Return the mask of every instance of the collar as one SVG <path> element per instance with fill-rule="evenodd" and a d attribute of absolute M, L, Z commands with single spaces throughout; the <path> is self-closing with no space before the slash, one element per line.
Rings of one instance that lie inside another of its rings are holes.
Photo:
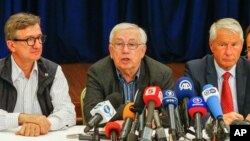
<path fill-rule="evenodd" d="M 217 74 L 218 78 L 223 78 L 224 73 L 226 72 L 230 72 L 231 76 L 234 77 L 235 77 L 236 68 L 236 64 L 228 71 L 226 71 L 219 66 L 215 60 L 214 58 L 214 60 L 215 67 Z"/>
<path fill-rule="evenodd" d="M 12 81 L 14 82 L 19 78 L 17 77 L 23 76 L 24 78 L 24 74 L 20 67 L 17 65 L 12 55 L 11 56 L 11 60 L 12 74 Z M 38 75 L 37 71 L 38 73 L 37 61 L 35 61 L 32 69 L 31 74 L 34 72 L 36 72 L 37 77 Z"/>

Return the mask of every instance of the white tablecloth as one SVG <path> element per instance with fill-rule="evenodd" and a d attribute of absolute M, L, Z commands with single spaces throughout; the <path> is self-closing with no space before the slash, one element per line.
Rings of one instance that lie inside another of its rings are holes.
<path fill-rule="evenodd" d="M 72 139 L 68 139 L 66 136 L 70 134 L 74 134 L 83 133 L 83 126 L 75 126 L 68 128 L 68 129 L 56 131 L 50 132 L 48 134 L 39 136 L 37 137 L 27 137 L 23 136 L 15 135 L 15 132 L 19 130 L 20 128 L 9 129 L 9 130 L 0 131 L 0 141 L 78 141 L 78 138 Z"/>

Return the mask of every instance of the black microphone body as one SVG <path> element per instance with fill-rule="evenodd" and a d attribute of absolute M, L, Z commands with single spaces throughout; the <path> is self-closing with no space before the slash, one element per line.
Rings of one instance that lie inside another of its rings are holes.
<path fill-rule="evenodd" d="M 110 140 L 113 141 L 117 141 L 117 132 L 114 130 L 111 131 L 111 136 Z"/>
<path fill-rule="evenodd" d="M 195 127 L 196 139 L 198 140 L 202 140 L 203 137 L 202 132 L 202 117 L 201 113 L 195 113 L 195 125 L 194 129 Z"/>
<path fill-rule="evenodd" d="M 157 141 L 167 141 L 167 140 L 164 128 L 162 127 L 159 116 L 159 111 L 158 110 L 154 110 L 154 119 L 156 126 L 156 135 Z"/>
<path fill-rule="evenodd" d="M 150 141 L 152 140 L 152 136 L 153 130 L 151 124 L 152 126 L 153 115 L 154 117 L 155 102 L 152 100 L 151 99 L 148 103 L 148 115 L 147 115 L 145 127 L 144 127 L 141 139 L 141 141 Z"/>
<path fill-rule="evenodd" d="M 190 126 L 189 117 L 188 113 L 188 109 L 187 105 L 189 101 L 189 98 L 188 97 L 184 97 L 183 100 L 182 106 L 184 117 L 184 125 L 185 129 L 188 129 Z"/>
<path fill-rule="evenodd" d="M 123 127 L 121 133 L 121 137 L 120 135 L 121 140 L 126 140 L 127 137 L 129 133 L 130 129 L 131 131 L 132 122 L 133 124 L 133 119 L 129 118 L 126 118 L 123 124 Z"/>
<path fill-rule="evenodd" d="M 177 138 L 184 137 L 185 137 L 186 134 L 183 127 L 183 124 L 181 124 L 181 120 L 179 112 L 179 108 L 177 107 L 176 107 L 174 112 L 175 112 L 176 126 L 176 134 Z"/>
<path fill-rule="evenodd" d="M 139 121 L 138 128 L 139 134 L 139 136 L 141 139 L 145 125 L 146 116 L 145 109 L 146 111 L 145 107 L 142 112 L 141 111 L 141 115 L 140 113 L 138 119 Z"/>
<path fill-rule="evenodd" d="M 139 114 L 137 113 L 135 113 L 135 118 L 132 124 L 131 129 L 127 137 L 127 141 L 137 141 L 138 137 L 135 133 L 138 126 L 138 124 L 139 120 L 138 122 Z"/>
<path fill-rule="evenodd" d="M 98 114 L 96 114 L 92 117 L 88 123 L 88 125 L 84 128 L 84 132 L 86 133 L 90 131 L 89 130 L 93 127 L 96 127 L 100 122 L 103 118 L 100 114 L 96 113 Z"/>

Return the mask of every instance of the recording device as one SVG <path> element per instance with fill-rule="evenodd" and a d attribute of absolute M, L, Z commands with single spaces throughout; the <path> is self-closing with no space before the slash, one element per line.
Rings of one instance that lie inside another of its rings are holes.
<path fill-rule="evenodd" d="M 221 106 L 219 100 L 219 93 L 216 87 L 212 87 L 214 86 L 210 84 L 208 84 L 203 87 L 202 95 L 208 106 L 210 111 L 212 114 L 214 118 L 214 119 L 218 120 L 218 124 L 222 129 L 224 133 L 225 134 L 229 136 L 229 130 L 227 126 L 225 124 L 223 119 L 223 115 Z"/>
<path fill-rule="evenodd" d="M 92 116 L 92 117 L 88 122 L 84 130 L 85 133 L 89 132 L 93 127 L 97 127 L 99 123 L 100 124 L 105 123 L 109 121 L 116 113 L 115 109 L 119 107 L 122 103 L 122 98 L 121 94 L 117 93 L 114 93 L 108 96 L 107 96 L 106 100 L 97 104 L 90 112 Z"/>
<path fill-rule="evenodd" d="M 124 109 L 123 112 L 123 118 L 124 122 L 122 126 L 121 136 L 119 137 L 123 140 L 126 140 L 129 132 L 131 128 L 132 124 L 133 121 L 135 117 L 135 113 L 130 110 L 134 105 L 134 103 L 132 102 L 130 102 L 126 104 Z"/>
<path fill-rule="evenodd" d="M 167 141 L 167 139 L 164 128 L 162 127 L 161 122 L 159 116 L 159 111 L 158 110 L 154 110 L 154 119 L 156 126 L 155 135 L 157 139 L 157 141 Z"/>
<path fill-rule="evenodd" d="M 112 141 L 117 141 L 121 132 L 121 128 L 119 124 L 115 122 L 109 122 L 105 125 L 104 130 L 105 136 Z"/>
<path fill-rule="evenodd" d="M 178 100 L 176 96 L 175 97 L 175 93 L 171 90 L 164 90 L 163 93 L 163 97 L 162 104 L 165 109 L 169 109 L 168 110 L 170 121 L 170 124 L 169 135 L 174 139 L 172 140 L 176 140 L 176 128 L 175 113 L 175 109 L 178 104 Z"/>
<path fill-rule="evenodd" d="M 196 140 L 202 140 L 203 136 L 202 135 L 202 129 L 203 131 L 202 124 L 202 118 L 205 118 L 207 111 L 206 105 L 203 99 L 203 98 L 196 96 L 197 97 L 193 97 L 189 100 L 188 105 L 188 110 L 190 117 L 194 119 L 195 121 L 195 126 L 194 124 Z"/>
<path fill-rule="evenodd" d="M 151 126 L 153 118 L 154 112 L 155 107 L 159 107 L 161 106 L 162 98 L 162 93 L 160 87 L 156 86 L 150 86 L 145 88 L 143 98 L 144 102 L 148 109 L 148 113 L 147 115 L 145 127 L 144 127 L 141 139 L 143 141 L 151 141 L 152 139 L 152 133 L 153 131 Z"/>
<path fill-rule="evenodd" d="M 190 98 L 192 98 L 195 94 L 194 95 L 194 90 L 193 85 L 194 87 L 192 80 L 188 77 L 182 77 L 178 79 L 177 80 L 175 86 L 176 94 L 180 102 L 182 103 L 181 110 L 184 115 L 183 116 L 184 119 L 183 120 L 184 125 L 185 129 L 188 129 L 190 126 L 189 117 L 188 115 L 187 104 Z"/>

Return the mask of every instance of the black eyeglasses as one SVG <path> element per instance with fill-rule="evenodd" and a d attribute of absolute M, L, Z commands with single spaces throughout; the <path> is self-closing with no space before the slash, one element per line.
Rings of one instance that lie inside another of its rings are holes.
<path fill-rule="evenodd" d="M 34 38 L 36 37 L 30 37 L 26 39 L 13 39 L 13 41 L 26 41 L 27 45 L 31 46 L 35 45 L 37 39 L 40 44 L 44 43 L 46 39 L 46 35 L 41 35 L 41 36 Z"/>

